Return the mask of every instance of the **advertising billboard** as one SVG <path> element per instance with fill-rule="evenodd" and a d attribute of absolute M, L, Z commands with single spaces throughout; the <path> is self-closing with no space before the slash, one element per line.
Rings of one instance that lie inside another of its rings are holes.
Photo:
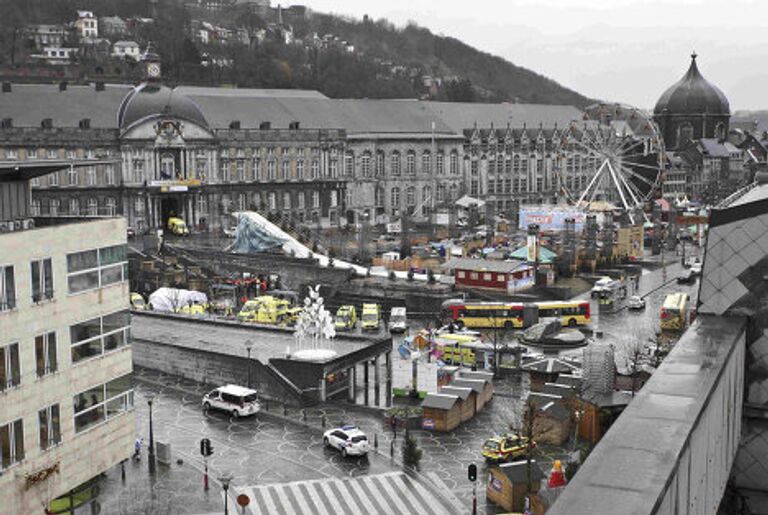
<path fill-rule="evenodd" d="M 532 206 L 530 207 L 521 207 L 519 215 L 519 229 L 526 229 L 529 225 L 534 224 L 539 225 L 542 231 L 560 231 L 565 229 L 565 219 L 574 217 L 576 233 L 582 231 L 586 220 L 586 212 L 578 210 L 573 210 L 543 206 Z"/>

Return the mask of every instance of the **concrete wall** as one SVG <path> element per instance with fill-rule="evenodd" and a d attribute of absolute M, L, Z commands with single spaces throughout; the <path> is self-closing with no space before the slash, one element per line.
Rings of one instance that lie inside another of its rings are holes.
<path fill-rule="evenodd" d="M 133 344 L 134 365 L 156 370 L 214 386 L 229 384 L 248 385 L 248 363 L 246 358 L 224 354 L 134 339 Z M 303 400 L 302 396 L 279 380 L 274 371 L 254 358 L 251 362 L 251 383 L 254 388 L 259 390 L 261 397 L 295 406 L 302 404 Z"/>
<path fill-rule="evenodd" d="M 123 219 L 107 219 L 95 221 L 69 224 L 10 233 L 0 234 L 0 265 L 14 265 L 18 308 L 0 313 L 0 346 L 18 342 L 21 362 L 21 385 L 0 393 L 0 425 L 19 419 L 23 421 L 25 459 L 0 473 L 0 512 L 13 514 L 42 513 L 41 503 L 48 502 L 131 456 L 135 432 L 135 419 L 132 410 L 82 432 L 75 434 L 73 396 L 77 393 L 132 371 L 131 347 L 124 347 L 73 365 L 71 361 L 69 326 L 78 322 L 128 307 L 128 287 L 126 282 L 74 295 L 68 295 L 66 253 L 124 243 L 126 231 Z M 32 304 L 30 265 L 31 260 L 52 257 L 54 284 L 54 299 Z M 35 335 L 56 331 L 58 371 L 39 378 L 36 373 L 34 343 Z M 47 450 L 40 450 L 38 410 L 58 403 L 60 408 L 61 444 Z M 59 462 L 59 472 L 29 490 L 25 490 L 25 476 L 45 469 Z"/>

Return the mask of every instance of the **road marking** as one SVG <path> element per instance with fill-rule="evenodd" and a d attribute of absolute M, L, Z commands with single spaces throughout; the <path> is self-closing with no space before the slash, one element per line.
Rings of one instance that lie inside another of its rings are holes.
<path fill-rule="evenodd" d="M 315 481 L 311 481 L 303 484 L 308 493 L 310 497 L 315 510 L 313 513 L 318 513 L 324 515 L 330 515 L 326 509 L 325 504 L 315 490 L 314 485 Z"/>
<path fill-rule="evenodd" d="M 389 494 L 389 498 L 396 506 L 399 511 L 404 515 L 408 515 L 412 512 L 403 503 L 400 498 L 401 494 L 394 491 L 390 482 L 392 477 L 374 477 L 370 479 L 374 482 L 377 482 L 381 484 L 384 490 Z"/>
<path fill-rule="evenodd" d="M 301 491 L 296 483 L 290 483 L 285 485 L 285 488 L 289 490 L 293 499 L 294 499 L 298 502 L 301 513 L 311 513 L 310 507 L 307 505 L 306 500 L 304 495 Z"/>

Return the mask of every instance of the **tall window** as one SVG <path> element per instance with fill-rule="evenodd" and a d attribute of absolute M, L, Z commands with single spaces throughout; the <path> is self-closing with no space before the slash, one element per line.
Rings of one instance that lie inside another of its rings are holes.
<path fill-rule="evenodd" d="M 77 216 L 80 212 L 79 205 L 79 200 L 76 198 L 72 198 L 69 202 L 69 214 Z"/>
<path fill-rule="evenodd" d="M 305 176 L 305 170 L 306 164 L 304 159 L 299 159 L 296 164 L 296 175 L 298 180 L 304 180 Z"/>
<path fill-rule="evenodd" d="M 279 179 L 281 180 L 285 180 L 289 178 L 290 172 L 290 163 L 288 160 L 284 160 L 281 164 L 281 171 Z"/>
<path fill-rule="evenodd" d="M 330 177 L 333 178 L 337 178 L 338 176 L 338 160 L 334 158 L 333 158 L 331 159 L 330 160 L 329 169 Z"/>
<path fill-rule="evenodd" d="M 59 186 L 59 176 L 58 172 L 52 172 L 48 177 L 48 182 L 49 186 Z"/>
<path fill-rule="evenodd" d="M 73 397 L 73 401 L 75 417 L 75 431 L 78 433 L 90 427 L 110 419 L 132 409 L 134 404 L 133 378 L 131 374 L 127 374 L 100 385 L 81 392 Z"/>
<path fill-rule="evenodd" d="M 34 216 L 40 216 L 41 214 L 41 203 L 39 199 L 33 199 L 31 203 L 31 208 L 33 217 Z"/>
<path fill-rule="evenodd" d="M 24 459 L 23 425 L 22 418 L 0 426 L 0 470 L 5 469 L 18 462 Z"/>
<path fill-rule="evenodd" d="M 246 181 L 245 172 L 245 163 L 243 159 L 238 159 L 236 163 L 236 167 L 237 181 L 242 182 Z"/>
<path fill-rule="evenodd" d="M 89 320 L 70 326 L 71 354 L 73 364 L 74 363 L 102 355 L 107 352 L 126 346 L 129 342 L 130 311 L 124 310 Z"/>
<path fill-rule="evenodd" d="M 415 152 L 411 150 L 407 152 L 405 173 L 409 175 L 415 174 L 416 170 L 416 156 Z"/>
<path fill-rule="evenodd" d="M 390 196 L 391 204 L 393 208 L 398 208 L 400 205 L 400 188 L 398 187 L 394 187 L 391 189 Z"/>
<path fill-rule="evenodd" d="M 305 209 L 305 193 L 303 192 L 298 192 L 297 197 L 297 208 L 301 210 Z"/>
<path fill-rule="evenodd" d="M 78 184 L 78 170 L 73 167 L 69 167 L 71 168 L 68 171 L 68 183 L 70 186 L 74 186 Z"/>
<path fill-rule="evenodd" d="M 19 385 L 21 381 L 21 376 L 19 352 L 19 343 L 14 343 L 0 347 L 0 392 Z"/>
<path fill-rule="evenodd" d="M 254 181 L 259 181 L 262 179 L 261 172 L 261 159 L 258 157 L 254 157 L 253 162 L 254 177 Z"/>
<path fill-rule="evenodd" d="M 86 173 L 87 185 L 90 186 L 95 186 L 96 184 L 96 172 L 95 167 L 91 166 L 86 169 Z"/>
<path fill-rule="evenodd" d="M 344 174 L 349 177 L 354 176 L 354 153 L 350 151 L 345 153 L 344 160 Z"/>
<path fill-rule="evenodd" d="M 94 216 L 98 215 L 98 202 L 96 198 L 90 198 L 88 201 L 88 215 L 90 216 Z"/>
<path fill-rule="evenodd" d="M 127 280 L 127 272 L 126 245 L 117 245 L 109 247 L 68 254 L 67 258 L 68 272 L 68 288 L 70 294 L 82 292 L 117 283 Z"/>
<path fill-rule="evenodd" d="M 445 171 L 444 168 L 444 153 L 441 151 L 436 154 L 436 174 L 441 175 L 443 175 Z"/>
<path fill-rule="evenodd" d="M 363 177 L 371 177 L 371 156 L 370 152 L 365 151 L 361 157 L 361 172 Z"/>
<path fill-rule="evenodd" d="M 61 441 L 60 416 L 60 411 L 58 403 L 38 411 L 38 416 L 39 428 L 40 446 L 41 450 L 46 450 L 60 443 Z"/>
<path fill-rule="evenodd" d="M 48 333 L 39 335 L 35 337 L 35 348 L 36 372 L 38 377 L 42 377 L 46 375 L 57 371 L 57 341 L 55 332 Z"/>
<path fill-rule="evenodd" d="M 436 201 L 439 202 L 443 202 L 445 199 L 445 194 L 446 188 L 444 184 L 439 184 L 437 188 L 436 197 Z"/>
<path fill-rule="evenodd" d="M 114 168 L 113 165 L 107 165 L 105 168 L 105 183 L 108 185 L 113 185 L 115 182 L 114 172 Z"/>
<path fill-rule="evenodd" d="M 320 208 L 320 194 L 318 191 L 314 191 L 313 193 L 312 191 L 312 207 L 315 209 Z"/>
<path fill-rule="evenodd" d="M 208 207 L 207 198 L 206 196 L 201 194 L 197 198 L 197 210 L 199 214 L 207 214 L 208 212 Z"/>
<path fill-rule="evenodd" d="M 320 168 L 319 161 L 315 159 L 315 160 L 312 161 L 311 166 L 311 179 L 314 180 L 319 178 L 320 172 L 319 173 Z"/>
<path fill-rule="evenodd" d="M 330 192 L 330 207 L 336 207 L 338 204 L 338 193 L 335 189 Z"/>
<path fill-rule="evenodd" d="M 291 208 L 291 196 L 289 192 L 284 192 L 283 195 L 283 209 L 286 210 L 290 210 Z"/>
<path fill-rule="evenodd" d="M 60 199 L 51 199 L 50 202 L 50 215 L 53 216 L 57 216 L 59 212 L 60 203 Z"/>
<path fill-rule="evenodd" d="M 458 152 L 454 150 L 450 155 L 450 175 L 459 175 L 459 159 Z"/>
<path fill-rule="evenodd" d="M 432 196 L 432 190 L 430 186 L 424 186 L 422 192 L 422 203 L 423 201 L 422 210 L 422 215 L 426 216 L 430 212 L 432 201 L 433 201 Z"/>
<path fill-rule="evenodd" d="M 239 194 L 238 195 L 238 210 L 241 211 L 245 211 L 247 208 L 247 198 L 246 194 L 242 193 L 241 193 Z"/>
<path fill-rule="evenodd" d="M 409 186 L 406 191 L 406 202 L 408 207 L 411 207 L 415 206 L 416 202 L 416 196 L 415 189 L 413 186 Z"/>
<path fill-rule="evenodd" d="M 267 181 L 275 181 L 276 177 L 276 163 L 274 160 L 270 160 L 267 164 Z"/>
<path fill-rule="evenodd" d="M 268 206 L 269 210 L 276 210 L 277 206 L 276 201 L 276 193 L 274 192 L 269 192 L 268 197 Z"/>
<path fill-rule="evenodd" d="M 14 267 L 11 265 L 4 266 L 0 265 L 0 311 L 6 311 L 16 308 L 15 284 Z"/>
<path fill-rule="evenodd" d="M 116 200 L 112 197 L 108 197 L 106 200 L 106 215 L 109 216 L 115 216 L 116 214 Z"/>
<path fill-rule="evenodd" d="M 399 152 L 394 151 L 391 156 L 391 176 L 400 176 L 401 172 L 401 157 Z"/>
<path fill-rule="evenodd" d="M 50 258 L 39 260 L 31 262 L 31 275 L 32 297 L 32 302 L 39 302 L 43 300 L 49 300 L 53 298 L 53 281 L 52 262 Z"/>
<path fill-rule="evenodd" d="M 431 173 L 431 156 L 430 152 L 422 152 L 422 158 L 421 169 L 422 173 L 427 174 Z"/>
<path fill-rule="evenodd" d="M 384 189 L 378 186 L 377 186 L 375 190 L 375 206 L 380 207 L 384 205 Z"/>
<path fill-rule="evenodd" d="M 375 176 L 384 176 L 385 160 L 385 155 L 383 151 L 380 150 L 376 152 L 375 172 L 374 170 Z"/>

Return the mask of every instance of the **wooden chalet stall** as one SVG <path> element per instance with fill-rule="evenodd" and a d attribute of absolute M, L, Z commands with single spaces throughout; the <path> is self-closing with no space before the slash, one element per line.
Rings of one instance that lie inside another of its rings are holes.
<path fill-rule="evenodd" d="M 483 399 L 483 404 L 486 404 L 492 400 L 493 394 L 493 372 L 461 370 L 459 379 L 483 380 L 484 386 L 482 395 Z"/>
<path fill-rule="evenodd" d="M 473 379 L 457 378 L 450 385 L 454 387 L 470 388 L 476 393 L 475 406 L 475 412 L 479 413 L 485 405 L 485 384 L 483 380 L 477 379 Z"/>
<path fill-rule="evenodd" d="M 487 499 L 508 512 L 522 513 L 525 508 L 525 499 L 528 494 L 528 461 L 517 461 L 496 466 L 489 469 L 488 484 L 486 490 Z M 535 496 L 540 488 L 542 479 L 546 477 L 534 459 L 530 461 L 530 467 L 531 495 Z"/>
<path fill-rule="evenodd" d="M 499 261 L 483 259 L 455 258 L 442 265 L 443 272 L 454 277 L 456 289 L 477 289 L 511 294 L 530 289 L 534 284 L 533 267 L 526 262 L 513 260 L 505 261 Z"/>
<path fill-rule="evenodd" d="M 450 386 L 445 386 L 440 391 L 441 394 L 454 395 L 460 398 L 461 402 L 461 421 L 464 422 L 473 418 L 476 413 L 476 400 L 477 394 L 470 388 L 466 388 Z"/>
<path fill-rule="evenodd" d="M 433 394 L 431 393 L 426 395 L 421 405 L 423 413 L 422 427 L 426 429 L 431 429 L 435 431 L 446 432 L 450 431 L 458 427 L 462 420 L 462 409 L 461 400 L 457 395 L 439 394 Z"/>

